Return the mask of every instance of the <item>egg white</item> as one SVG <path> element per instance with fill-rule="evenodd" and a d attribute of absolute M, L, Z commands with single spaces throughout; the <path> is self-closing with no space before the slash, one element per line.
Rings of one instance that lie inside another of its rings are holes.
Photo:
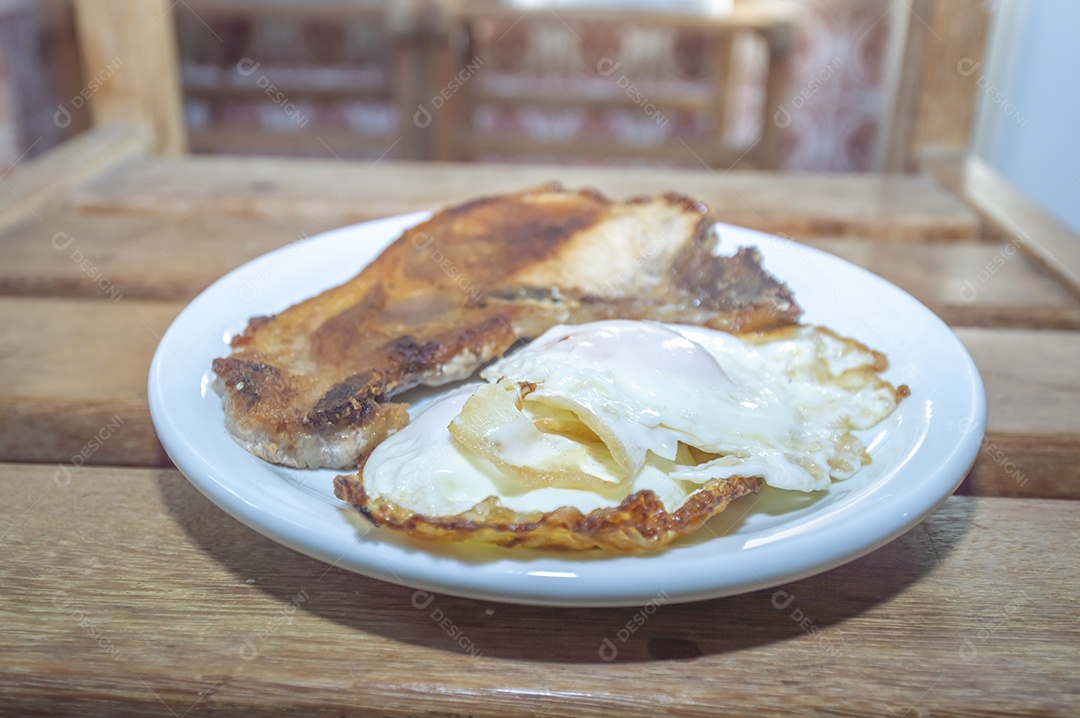
<path fill-rule="evenodd" d="M 487 384 L 473 383 L 447 393 L 370 453 L 362 472 L 365 492 L 425 516 L 454 516 L 495 495 L 500 505 L 518 512 L 545 511 L 570 505 L 584 512 L 617 506 L 626 496 L 650 488 L 670 512 L 678 508 L 709 479 L 760 475 L 771 487 L 808 492 L 826 489 L 832 481 L 851 477 L 869 458 L 852 431 L 871 427 L 894 410 L 897 392 L 872 369 L 880 358 L 863 346 L 814 327 L 799 327 L 759 340 L 696 327 L 619 320 L 553 328 L 529 345 L 483 370 Z M 482 396 L 499 388 L 517 401 L 516 431 L 507 431 L 507 421 L 484 421 Z M 580 421 L 585 431 L 603 442 L 589 441 L 590 452 L 572 452 L 577 435 L 538 430 L 530 423 L 552 416 Z"/>

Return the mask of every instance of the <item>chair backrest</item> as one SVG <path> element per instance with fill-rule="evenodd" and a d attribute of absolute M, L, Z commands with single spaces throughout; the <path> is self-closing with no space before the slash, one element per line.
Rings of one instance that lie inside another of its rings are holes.
<path fill-rule="evenodd" d="M 82 93 L 90 107 L 92 124 L 96 126 L 115 124 L 139 125 L 151 129 L 156 151 L 163 155 L 183 154 L 187 148 L 183 117 L 172 6 L 167 0 L 73 0 L 85 85 Z"/>
<path fill-rule="evenodd" d="M 891 7 L 896 16 L 897 51 L 891 65 L 893 75 L 890 84 L 891 107 L 886 113 L 877 169 L 893 172 L 916 171 L 924 161 L 939 156 L 966 155 L 970 150 L 978 95 L 983 91 L 983 74 L 977 71 L 983 62 L 994 8 L 985 0 L 906 0 Z"/>
<path fill-rule="evenodd" d="M 797 11 L 791 4 L 764 1 L 736 5 L 732 15 L 716 19 L 683 13 L 642 11 L 609 12 L 576 8 L 527 11 L 484 3 L 468 3 L 450 18 L 450 40 L 435 61 L 434 90 L 422 112 L 431 115 L 433 156 L 440 160 L 519 159 L 621 161 L 638 159 L 723 168 L 737 166 L 776 168 L 784 126 L 771 118 L 788 77 L 788 62 L 794 48 Z M 750 118 L 737 116 L 731 99 L 739 91 L 756 95 L 758 110 Z"/>
<path fill-rule="evenodd" d="M 313 17 L 336 22 L 351 18 L 378 25 L 390 38 L 388 81 L 374 87 L 323 88 L 264 75 L 289 102 L 315 97 L 378 97 L 397 108 L 398 157 L 451 160 L 544 157 L 568 160 L 668 159 L 694 164 L 780 168 L 785 127 L 772 115 L 787 97 L 798 9 L 779 0 L 736 1 L 731 16 L 712 20 L 685 14 L 635 11 L 612 13 L 568 8 L 523 12 L 492 1 L 415 0 L 369 4 L 320 1 L 301 3 L 242 0 L 73 0 L 83 77 L 76 101 L 89 108 L 93 125 L 136 124 L 151 129 L 157 153 L 181 154 L 191 147 L 205 151 L 243 149 L 277 152 L 285 145 L 327 154 L 365 143 L 362 133 L 350 130 L 274 134 L 258 128 L 185 128 L 181 76 L 177 61 L 176 20 L 200 24 L 240 13 L 261 17 Z M 909 0 L 890 7 L 899 20 L 891 82 L 883 94 L 892 99 L 880 137 L 878 170 L 911 171 L 929 153 L 966 153 L 982 76 L 979 72 L 992 12 L 985 0 Z M 184 83 L 189 96 L 212 104 L 218 97 L 266 94 L 262 74 L 243 77 L 239 66 L 227 82 L 217 85 L 193 77 Z M 766 55 L 751 80 L 731 80 L 747 66 L 747 48 L 754 45 Z M 728 101 L 738 92 L 762 98 L 753 114 L 732 112 L 748 103 Z M 667 78 L 648 65 L 667 47 Z M 600 129 L 591 136 L 580 136 L 580 127 Z M 370 140 L 384 147 L 385 136 Z M 274 60 L 252 57 L 252 63 Z"/>
<path fill-rule="evenodd" d="M 416 79 L 423 69 L 415 30 L 418 22 L 414 8 L 405 3 L 259 2 L 252 0 L 185 0 L 186 7 L 174 10 L 180 31 L 183 87 L 189 110 L 188 129 L 192 151 L 306 155 L 379 156 L 392 146 L 390 157 L 422 159 L 421 131 L 411 121 L 411 109 L 416 103 Z"/>
<path fill-rule="evenodd" d="M 420 158 L 424 142 L 411 118 L 426 67 L 416 31 L 418 3 L 265 2 L 248 0 L 73 0 L 84 76 L 93 125 L 120 123 L 145 125 L 153 130 L 157 152 L 164 154 L 223 151 L 280 154 L 350 155 L 394 145 L 396 158 Z M 356 80 L 365 68 L 320 66 L 316 60 L 279 57 L 283 44 L 276 41 L 264 57 L 257 48 L 233 58 L 230 52 L 246 44 L 231 35 L 250 33 L 252 27 L 272 35 L 289 26 L 317 34 L 306 44 L 333 55 L 333 45 L 358 27 L 374 38 L 382 50 L 370 82 Z M 310 116 L 328 105 L 346 102 L 366 110 L 365 103 L 380 104 L 379 111 L 361 117 L 363 127 L 309 127 Z M 184 48 L 185 66 L 178 64 L 177 24 L 192 41 Z M 190 105 L 203 120 L 185 128 L 184 96 Z M 239 116 L 243 121 L 217 121 L 222 115 Z"/>

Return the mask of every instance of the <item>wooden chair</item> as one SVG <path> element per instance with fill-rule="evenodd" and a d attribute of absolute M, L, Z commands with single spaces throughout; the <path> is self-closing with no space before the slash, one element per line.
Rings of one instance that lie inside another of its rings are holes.
<path fill-rule="evenodd" d="M 412 3 L 365 5 L 327 2 L 267 3 L 248 0 L 189 0 L 179 5 L 161 0 L 73 0 L 85 75 L 92 76 L 96 68 L 117 68 L 91 99 L 94 124 L 141 123 L 153 128 L 158 150 L 163 153 L 239 151 L 256 154 L 337 154 L 350 157 L 367 152 L 381 153 L 393 143 L 395 158 L 419 158 L 423 145 L 419 129 L 410 120 L 420 89 L 422 68 Z M 319 85 L 273 68 L 273 58 L 224 56 L 219 32 L 254 23 L 296 23 L 306 21 L 316 30 L 328 30 L 340 40 L 348 27 L 368 27 L 382 48 L 375 61 L 381 63 L 382 76 L 371 83 L 359 83 L 346 76 L 343 81 Z M 240 125 L 215 122 L 185 130 L 182 95 L 211 108 L 223 102 L 273 103 L 288 131 L 276 132 L 256 124 Z M 307 128 L 312 106 L 345 98 L 382 104 L 401 121 L 366 132 L 350 128 Z M 179 68 L 176 26 L 179 21 L 202 33 L 209 39 L 185 50 L 203 63 L 198 72 L 183 78 Z M 120 48 L 132 50 L 133 57 L 121 57 Z"/>
<path fill-rule="evenodd" d="M 945 161 L 953 164 L 970 152 L 977 101 L 980 92 L 978 66 L 983 62 L 993 11 L 985 0 L 911 0 L 893 5 L 895 36 L 890 78 L 886 92 L 890 100 L 881 137 L 877 169 L 892 172 L 913 172 L 930 163 Z"/>
<path fill-rule="evenodd" d="M 787 97 L 787 67 L 794 45 L 793 11 L 770 2 L 737 2 L 732 17 L 707 23 L 676 14 L 624 14 L 626 23 L 659 23 L 709 36 L 717 59 L 711 93 L 687 99 L 657 92 L 646 98 L 665 119 L 684 112 L 706 112 L 714 121 L 725 116 L 724 65 L 736 34 L 750 34 L 769 48 L 768 79 L 763 91 L 761 137 L 751 149 L 724 146 L 717 121 L 705 142 L 626 147 L 604 137 L 584 145 L 549 143 L 541 147 L 535 140 L 488 136 L 470 122 L 478 108 L 532 104 L 546 110 L 581 106 L 644 113 L 641 103 L 618 86 L 626 73 L 621 67 L 604 76 L 597 67 L 592 79 L 607 82 L 607 95 L 578 96 L 568 93 L 508 93 L 484 87 L 483 72 L 493 66 L 498 37 L 489 36 L 495 23 L 601 22 L 610 17 L 582 10 L 522 13 L 491 2 L 472 2 L 456 9 L 445 0 L 420 0 L 392 4 L 392 13 L 377 18 L 358 6 L 319 1 L 295 8 L 283 3 L 256 3 L 251 0 L 188 0 L 182 7 L 163 0 L 72 0 L 84 77 L 79 90 L 88 90 L 92 125 L 140 125 L 151 130 L 156 152 L 177 155 L 191 148 L 210 151 L 231 146 L 225 139 L 243 141 L 253 150 L 287 141 L 293 149 L 309 147 L 313 140 L 302 133 L 284 140 L 255 132 L 212 130 L 189 138 L 183 120 L 181 80 L 177 65 L 175 15 L 196 7 L 200 16 L 223 17 L 243 11 L 286 15 L 304 12 L 328 18 L 363 17 L 382 23 L 394 34 L 393 57 L 402 157 L 471 160 L 487 152 L 531 150 L 566 159 L 671 158 L 720 166 L 778 167 L 784 132 L 769 114 Z M 913 0 L 893 5 L 895 33 L 892 72 L 885 94 L 891 98 L 879 144 L 878 170 L 910 171 L 938 159 L 954 161 L 968 152 L 978 93 L 978 74 L 966 75 L 956 69 L 961 61 L 981 62 L 991 15 L 984 0 Z M 425 119 L 421 110 L 453 85 L 455 78 L 478 57 L 485 63 L 471 76 Z M 187 91 L 202 98 L 237 91 L 189 81 Z M 325 133 L 324 141 L 339 149 L 362 142 L 346 132 Z M 286 86 L 286 96 L 296 98 L 350 92 Z M 371 97 L 390 97 L 390 89 L 371 89 Z M 264 92 L 256 85 L 240 92 Z M 108 81 L 93 82 L 107 71 Z"/>
<path fill-rule="evenodd" d="M 575 8 L 526 11 L 490 3 L 466 3 L 449 17 L 449 40 L 433 60 L 433 89 L 427 104 L 417 110 L 431 115 L 433 157 L 442 160 L 489 159 L 492 155 L 565 161 L 585 158 L 595 161 L 658 160 L 696 166 L 777 168 L 779 162 L 783 126 L 772 119 L 788 81 L 788 62 L 795 45 L 797 10 L 792 6 L 776 2 L 740 3 L 729 17 L 713 19 L 668 12 L 624 11 L 617 12 Z M 646 141 L 610 136 L 582 135 L 540 139 L 523 132 L 497 132 L 484 125 L 483 116 L 510 111 L 525 117 L 563 116 L 583 124 L 612 113 L 632 125 L 636 123 Z M 764 51 L 764 72 L 759 84 L 761 102 L 753 138 L 733 139 L 729 100 L 739 68 L 737 45 L 757 42 Z M 655 42 L 667 42 L 696 55 L 699 68 L 656 69 L 645 62 L 633 62 L 616 38 L 630 34 Z M 546 38 L 548 49 L 516 60 L 518 75 L 498 77 L 509 56 L 521 56 L 520 38 Z M 585 44 L 583 36 L 601 37 L 572 60 L 568 56 Z"/>
<path fill-rule="evenodd" d="M 159 155 L 179 155 L 187 152 L 188 144 L 184 127 L 174 25 L 170 4 L 165 0 L 73 0 L 77 32 L 93 127 L 120 125 L 137 126 L 150 132 L 153 150 Z M 111 67 L 115 68 L 104 81 L 91 82 Z"/>

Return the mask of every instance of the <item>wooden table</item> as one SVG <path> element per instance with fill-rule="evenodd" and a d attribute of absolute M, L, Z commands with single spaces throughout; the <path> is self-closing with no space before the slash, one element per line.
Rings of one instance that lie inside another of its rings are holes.
<path fill-rule="evenodd" d="M 532 716 L 841 713 L 849 715 L 996 713 L 1078 714 L 1080 489 L 1080 240 L 976 161 L 942 163 L 931 176 L 779 176 L 766 174 L 215 158 L 153 159 L 141 134 L 116 129 L 94 131 L 0 179 L 0 462 L 0 563 L 3 630 L 0 639 L 0 713 L 7 715 L 174 715 L 295 712 L 304 715 Z M 863 265 L 910 291 L 949 321 L 973 354 L 986 382 L 990 414 L 984 449 L 962 489 L 923 524 L 885 547 L 851 564 L 793 584 L 732 598 L 662 607 L 606 661 L 599 648 L 634 619 L 637 609 L 575 610 L 522 607 L 439 596 L 423 609 L 414 608 L 413 591 L 329 567 L 267 540 L 219 511 L 171 468 L 154 435 L 145 400 L 147 367 L 158 338 L 185 302 L 219 275 L 266 250 L 335 226 L 526 186 L 554 177 L 618 196 L 676 190 L 707 200 L 724 220 L 788 234 Z"/>

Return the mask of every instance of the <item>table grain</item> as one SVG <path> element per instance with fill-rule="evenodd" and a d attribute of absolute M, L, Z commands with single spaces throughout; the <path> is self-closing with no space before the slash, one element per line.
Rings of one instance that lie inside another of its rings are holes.
<path fill-rule="evenodd" d="M 193 705 L 205 711 L 294 710 L 306 715 L 339 715 L 347 708 L 364 708 L 374 715 L 577 716 L 613 714 L 703 716 L 726 713 L 819 711 L 858 715 L 1024 711 L 1066 712 L 1075 707 L 1076 603 L 1062 578 L 1075 570 L 1080 504 L 1070 501 L 955 496 L 918 528 L 862 559 L 815 577 L 746 595 L 682 605 L 659 605 L 640 629 L 633 624 L 639 608 L 567 609 L 508 605 L 425 594 L 337 569 L 289 550 L 230 519 L 172 469 L 73 468 L 57 476 L 54 466 L 2 465 L 6 499 L 0 511 L 5 537 L 3 612 L 22 617 L 3 632 L 0 690 L 20 715 L 34 715 L 43 691 L 62 707 L 119 702 L 144 715 L 181 715 Z"/>
<path fill-rule="evenodd" d="M 0 546 L 0 716 L 264 715 L 589 716 L 1078 714 L 1080 491 L 1080 294 L 1074 260 L 1080 239 L 1032 210 L 1029 201 L 981 164 L 966 159 L 916 175 L 780 175 L 764 173 L 213 157 L 153 158 L 144 135 L 115 128 L 91 132 L 6 176 L 0 202 Z M 155 435 L 146 404 L 146 375 L 157 341 L 184 304 L 224 272 L 267 251 L 349 222 L 443 206 L 480 194 L 513 190 L 554 180 L 620 197 L 674 190 L 709 201 L 721 219 L 784 235 L 862 265 L 912 293 L 951 324 L 980 369 L 988 395 L 988 430 L 976 463 L 959 491 L 917 528 L 857 561 L 813 577 L 742 596 L 678 605 L 609 609 L 540 608 L 429 595 L 350 573 L 295 553 L 223 514 L 172 468 Z"/>

